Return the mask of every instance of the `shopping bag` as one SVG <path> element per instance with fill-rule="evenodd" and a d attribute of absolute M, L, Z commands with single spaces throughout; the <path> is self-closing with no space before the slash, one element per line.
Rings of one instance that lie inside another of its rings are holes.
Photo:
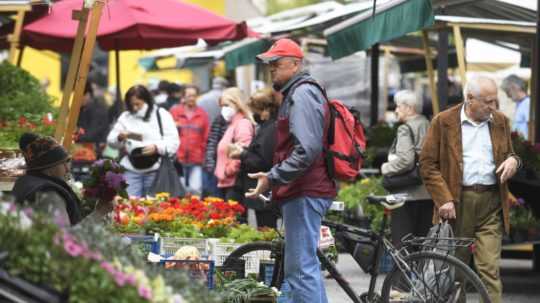
<path fill-rule="evenodd" d="M 149 192 L 150 195 L 154 195 L 158 193 L 167 192 L 173 197 L 181 197 L 185 195 L 185 190 L 180 181 L 173 162 L 168 156 L 161 157 L 161 162 L 155 178 Z"/>

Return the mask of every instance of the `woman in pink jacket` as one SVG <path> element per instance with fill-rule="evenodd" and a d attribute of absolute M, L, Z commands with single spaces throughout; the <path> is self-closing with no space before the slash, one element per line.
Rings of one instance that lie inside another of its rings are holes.
<path fill-rule="evenodd" d="M 222 190 L 224 198 L 241 202 L 243 197 L 234 191 L 234 186 L 240 167 L 241 161 L 229 157 L 230 146 L 234 144 L 246 147 L 250 144 L 254 134 L 254 122 L 250 111 L 246 104 L 246 97 L 238 87 L 232 87 L 223 91 L 221 99 L 222 107 L 221 114 L 227 122 L 228 120 L 229 125 L 218 145 L 215 174 L 218 180 L 218 187 Z"/>

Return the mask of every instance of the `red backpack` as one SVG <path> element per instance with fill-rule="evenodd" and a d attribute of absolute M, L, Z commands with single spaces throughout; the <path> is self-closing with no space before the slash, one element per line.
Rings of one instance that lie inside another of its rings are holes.
<path fill-rule="evenodd" d="M 295 85 L 295 88 L 304 83 L 309 83 L 318 87 L 328 102 L 330 111 L 330 125 L 328 131 L 328 148 L 324 149 L 328 172 L 331 177 L 337 180 L 344 181 L 355 181 L 359 175 L 359 171 L 363 163 L 363 153 L 366 147 L 366 140 L 363 126 L 359 119 L 359 112 L 354 109 L 349 109 L 342 101 L 335 99 L 329 100 L 324 89 L 318 82 L 307 80 Z"/>

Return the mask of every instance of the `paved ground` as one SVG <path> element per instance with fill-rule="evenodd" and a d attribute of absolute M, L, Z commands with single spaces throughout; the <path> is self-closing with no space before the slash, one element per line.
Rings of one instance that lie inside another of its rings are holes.
<path fill-rule="evenodd" d="M 532 261 L 526 260 L 502 259 L 501 270 L 504 288 L 503 302 L 508 303 L 536 303 L 540 302 L 540 273 L 532 273 Z M 346 254 L 340 254 L 338 265 L 339 270 L 360 294 L 368 289 L 369 282 L 369 276 L 360 269 L 350 255 Z M 327 279 L 325 283 L 329 300 L 330 303 L 348 303 L 352 302 L 333 279 Z M 384 277 L 380 277 L 377 284 L 379 290 L 381 288 Z"/>

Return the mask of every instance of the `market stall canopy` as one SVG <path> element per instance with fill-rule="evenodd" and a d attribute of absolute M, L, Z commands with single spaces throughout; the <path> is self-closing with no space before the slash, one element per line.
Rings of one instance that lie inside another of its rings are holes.
<path fill-rule="evenodd" d="M 155 51 L 139 60 L 139 65 L 148 70 L 162 69 L 159 65 L 159 60 L 175 57 L 177 62 L 173 68 L 182 68 L 207 63 L 216 60 L 224 59 L 228 70 L 234 69 L 238 66 L 249 64 L 254 62 L 254 58 L 249 57 L 250 53 L 258 54 L 265 51 L 271 44 L 270 40 L 254 38 L 247 38 L 243 40 L 232 42 L 227 42 L 214 46 L 208 46 L 202 40 L 197 45 L 159 50 Z"/>
<path fill-rule="evenodd" d="M 511 1 L 485 0 L 389 0 L 385 1 L 377 1 L 376 15 L 372 17 L 371 8 L 328 29 L 324 33 L 328 42 L 328 51 L 334 60 L 368 48 L 374 44 L 389 41 L 395 38 L 430 26 L 433 22 L 433 15 L 435 20 L 443 21 L 444 16 L 450 16 L 454 18 L 463 18 L 464 22 L 478 22 L 478 18 L 495 22 L 524 23 L 536 22 L 536 13 L 533 9 L 523 6 Z M 463 35 L 485 40 L 485 30 L 476 32 L 470 27 Z M 522 40 L 522 34 L 517 34 L 514 38 L 510 32 L 504 32 L 505 40 Z M 405 9 L 419 7 L 419 11 L 406 12 Z M 490 34 L 491 40 L 503 31 Z M 430 17 L 428 6 L 433 10 Z M 520 26 L 523 24 L 514 24 Z"/>
<path fill-rule="evenodd" d="M 360 14 L 334 26 L 324 31 L 326 37 L 328 42 L 328 49 L 330 56 L 334 59 L 338 59 L 362 50 L 368 49 L 373 45 L 377 43 L 390 40 L 421 29 L 433 25 L 434 17 L 430 0 L 389 0 L 377 3 L 374 16 L 372 10 L 368 10 Z"/>
<path fill-rule="evenodd" d="M 200 37 L 210 44 L 216 44 L 224 41 L 241 39 L 256 33 L 250 33 L 247 26 L 244 22 L 238 23 L 215 14 L 197 6 L 174 0 L 115 0 L 108 1 L 98 29 L 97 40 L 101 48 L 105 50 L 155 49 L 195 44 Z M 54 50 L 60 52 L 69 52 L 72 48 L 77 26 L 77 22 L 71 18 L 73 10 L 81 9 L 83 0 L 64 0 L 53 4 L 49 14 L 25 26 L 22 35 L 22 43 L 35 48 Z"/>

